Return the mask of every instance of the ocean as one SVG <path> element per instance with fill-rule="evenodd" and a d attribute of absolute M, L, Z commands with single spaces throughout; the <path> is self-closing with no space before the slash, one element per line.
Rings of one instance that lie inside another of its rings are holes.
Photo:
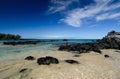
<path fill-rule="evenodd" d="M 67 39 L 67 41 L 63 41 L 63 39 L 32 39 L 30 40 L 4 40 L 0 41 L 0 60 L 8 59 L 12 59 L 20 56 L 21 55 L 26 55 L 24 54 L 29 55 L 34 55 L 35 52 L 46 53 L 44 52 L 53 51 L 57 51 L 60 45 L 67 42 L 68 43 L 85 43 L 94 42 L 98 39 Z M 31 45 L 33 44 L 30 45 L 19 45 L 15 46 L 9 45 L 3 45 L 3 42 L 17 42 L 20 41 L 43 41 L 35 45 Z"/>

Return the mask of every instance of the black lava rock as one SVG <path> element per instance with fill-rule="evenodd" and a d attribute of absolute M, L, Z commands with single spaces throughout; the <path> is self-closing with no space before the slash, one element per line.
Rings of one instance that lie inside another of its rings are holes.
<path fill-rule="evenodd" d="M 104 55 L 105 58 L 109 58 L 109 55 Z"/>
<path fill-rule="evenodd" d="M 46 60 L 49 60 L 51 62 L 49 63 L 58 64 L 59 63 L 58 59 L 50 56 L 46 56 Z"/>
<path fill-rule="evenodd" d="M 101 54 L 102 52 L 99 50 L 104 49 L 116 49 L 120 50 L 120 32 L 110 31 L 112 32 L 109 32 L 106 36 L 101 39 L 91 43 L 79 43 L 75 44 L 77 43 L 73 44 L 74 43 L 70 44 L 67 44 L 69 43 L 60 46 L 58 50 L 63 51 L 77 51 L 80 53 L 78 54 L 85 53 L 89 53 L 90 51 L 94 51 Z"/>
<path fill-rule="evenodd" d="M 59 60 L 56 58 L 49 56 L 45 56 L 47 57 L 42 57 L 37 59 L 37 63 L 40 65 L 46 65 L 55 64 L 59 64 Z"/>
<path fill-rule="evenodd" d="M 14 45 L 12 46 L 21 45 L 26 45 L 33 44 L 34 45 L 40 42 L 41 41 L 18 41 L 16 42 L 3 42 L 3 45 Z"/>
<path fill-rule="evenodd" d="M 63 41 L 69 41 L 67 39 L 63 39 Z"/>
<path fill-rule="evenodd" d="M 36 59 L 32 56 L 28 56 L 24 59 L 27 60 L 34 60 Z"/>
<path fill-rule="evenodd" d="M 27 71 L 27 68 L 24 68 L 20 70 L 19 73 L 23 73 L 23 72 Z"/>
<path fill-rule="evenodd" d="M 73 57 L 80 57 L 80 55 L 73 55 Z"/>
<path fill-rule="evenodd" d="M 70 64 L 79 64 L 79 62 L 75 60 L 66 60 L 64 61 Z"/>
<path fill-rule="evenodd" d="M 37 63 L 40 65 L 49 65 L 50 63 L 51 62 L 45 59 L 47 58 L 44 57 L 39 58 L 37 59 Z"/>

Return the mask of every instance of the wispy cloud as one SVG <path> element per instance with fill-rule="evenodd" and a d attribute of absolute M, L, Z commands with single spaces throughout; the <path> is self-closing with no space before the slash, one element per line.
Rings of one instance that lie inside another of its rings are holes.
<path fill-rule="evenodd" d="M 74 39 L 79 37 L 71 37 L 65 36 L 61 35 L 63 36 L 57 35 L 46 35 L 42 36 L 38 35 L 37 38 L 48 39 L 64 39 L 62 38 L 67 39 Z"/>
<path fill-rule="evenodd" d="M 52 13 L 52 14 L 58 12 L 62 11 L 68 8 L 68 6 L 74 2 L 78 2 L 80 0 L 51 0 L 51 2 L 52 6 L 50 6 L 48 11 Z"/>
<path fill-rule="evenodd" d="M 89 6 L 84 7 L 86 8 L 81 8 L 75 9 L 71 11 L 68 13 L 67 17 L 66 17 L 61 20 L 71 26 L 78 27 L 80 27 L 82 25 L 82 21 L 85 19 L 91 18 L 94 19 L 99 20 L 97 19 L 101 20 L 110 19 L 116 18 L 115 17 L 119 16 L 119 13 L 111 14 L 111 16 L 109 16 L 110 14 L 109 13 L 105 14 L 104 15 L 104 16 L 100 14 L 105 13 L 108 11 L 112 9 L 109 8 L 107 7 L 109 7 L 108 4 L 109 2 L 110 4 L 111 0 L 98 0 L 100 1 L 96 0 L 94 1 L 97 3 Z M 110 7 L 112 8 L 113 9 L 111 10 L 118 8 L 118 7 L 120 4 L 120 2 L 118 6 L 111 5 Z M 101 15 L 103 17 L 100 19 Z M 106 18 L 107 17 L 109 18 Z M 105 19 L 102 19 L 103 18 Z"/>
<path fill-rule="evenodd" d="M 120 11 L 119 13 L 115 13 L 109 14 L 111 13 L 106 13 L 96 17 L 96 20 L 100 21 L 100 20 L 113 19 L 119 17 L 120 17 Z"/>
<path fill-rule="evenodd" d="M 63 18 L 59 20 L 71 26 L 76 27 L 80 27 L 82 25 L 83 21 L 84 20 L 89 19 L 93 19 L 97 21 L 105 20 L 110 19 L 114 19 L 118 17 L 120 17 L 120 11 L 118 11 L 117 12 L 113 10 L 119 9 L 120 10 L 120 2 L 114 3 L 112 2 L 115 0 L 94 0 L 94 3 L 90 3 L 92 4 L 86 6 L 82 8 L 74 8 L 73 10 L 67 11 L 66 10 L 66 14 L 64 18 Z M 54 12 L 52 13 L 59 12 L 60 12 L 66 9 L 67 9 L 67 7 L 74 1 L 72 0 L 70 2 L 68 1 L 65 2 L 64 0 L 63 2 L 60 0 L 51 0 L 56 2 L 53 2 L 57 5 L 58 4 L 60 5 L 55 8 L 53 7 L 54 8 L 50 7 L 53 8 L 49 10 L 52 11 Z"/>

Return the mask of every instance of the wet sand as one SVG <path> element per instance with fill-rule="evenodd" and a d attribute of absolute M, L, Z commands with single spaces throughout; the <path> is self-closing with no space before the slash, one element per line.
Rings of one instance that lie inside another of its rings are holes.
<path fill-rule="evenodd" d="M 29 55 L 21 55 L 20 57 L 7 60 L 1 61 L 0 64 L 0 79 L 120 79 L 120 56 L 119 49 L 116 53 L 116 50 L 110 49 L 108 50 L 102 50 L 102 54 L 100 54 L 93 52 L 80 54 L 80 57 L 73 57 L 74 54 L 69 52 L 63 51 L 49 51 L 46 53 L 34 52 L 36 53 L 32 55 L 35 57 L 36 57 L 36 60 L 30 61 L 24 60 L 25 57 Z M 36 63 L 38 58 L 44 56 L 52 56 L 57 58 L 61 61 L 60 62 L 59 64 L 43 65 L 39 65 Z M 76 60 L 80 62 L 80 64 L 68 64 L 63 61 L 67 59 L 72 59 Z M 21 73 L 19 71 L 24 68 L 27 68 L 27 70 Z M 105 58 L 104 55 L 106 54 L 110 56 L 109 58 Z"/>

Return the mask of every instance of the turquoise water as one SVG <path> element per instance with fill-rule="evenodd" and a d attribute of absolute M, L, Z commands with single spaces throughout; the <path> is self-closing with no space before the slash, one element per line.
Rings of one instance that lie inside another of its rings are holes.
<path fill-rule="evenodd" d="M 43 41 L 45 42 L 41 42 L 35 45 L 20 45 L 16 46 L 6 45 L 1 44 L 5 41 L 15 41 L 13 40 L 6 40 L 0 41 L 0 59 L 14 58 L 17 57 L 22 54 L 26 54 L 31 55 L 35 53 L 33 52 L 37 52 L 44 53 L 50 50 L 51 51 L 57 51 L 60 45 L 64 43 L 65 43 L 67 42 L 66 41 L 61 40 L 63 39 L 55 39 L 54 41 L 50 41 L 54 39 L 52 39 L 43 39 L 39 41 Z M 70 39 L 67 41 L 69 43 L 85 43 L 97 41 L 94 39 Z M 26 40 L 21 40 L 24 41 L 28 41 Z M 33 40 L 31 41 L 35 41 L 37 40 Z"/>

